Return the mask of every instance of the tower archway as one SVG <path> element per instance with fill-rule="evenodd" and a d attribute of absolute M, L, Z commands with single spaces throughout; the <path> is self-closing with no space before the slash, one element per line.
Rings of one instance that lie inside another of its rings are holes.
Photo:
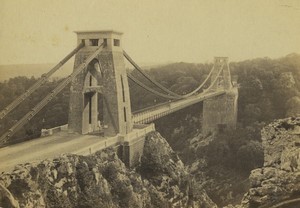
<path fill-rule="evenodd" d="M 89 133 L 100 131 L 101 127 L 99 117 L 99 101 L 101 85 L 101 70 L 99 66 L 99 62 L 97 59 L 93 59 L 87 66 L 84 80 L 83 89 L 83 100 L 82 123 L 82 134 Z"/>
<path fill-rule="evenodd" d="M 121 38 L 122 33 L 111 31 L 85 31 L 83 32 L 77 32 L 78 38 L 78 43 L 84 42 L 85 46 L 76 54 L 74 68 L 81 64 L 91 54 L 99 47 L 103 48 L 101 52 L 88 64 L 86 68 L 81 74 L 77 75 L 76 79 L 72 82 L 70 98 L 69 119 L 69 131 L 76 132 L 84 134 L 100 130 L 99 127 L 103 127 L 104 135 L 109 136 L 113 136 L 117 134 L 126 134 L 132 131 L 132 118 L 128 82 L 123 53 Z"/>

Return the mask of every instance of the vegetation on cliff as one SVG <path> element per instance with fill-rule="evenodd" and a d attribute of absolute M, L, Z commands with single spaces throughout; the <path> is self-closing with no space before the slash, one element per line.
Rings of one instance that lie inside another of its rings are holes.
<path fill-rule="evenodd" d="M 197 186 L 204 187 L 212 199 L 220 205 L 231 203 L 236 203 L 241 199 L 243 194 L 251 185 L 247 179 L 251 170 L 262 166 L 264 161 L 262 142 L 260 134 L 261 128 L 274 119 L 300 114 L 300 56 L 296 54 L 291 54 L 285 57 L 277 59 L 262 58 L 230 63 L 232 75 L 239 85 L 238 114 L 238 126 L 236 131 L 227 131 L 213 139 L 209 136 L 201 134 L 201 114 L 202 104 L 200 103 L 169 115 L 156 121 L 156 128 L 167 140 L 173 149 L 177 151 L 185 164 L 189 165 L 189 170 L 195 177 Z M 186 94 L 193 89 L 206 78 L 212 65 L 206 64 L 177 63 L 151 69 L 147 72 L 159 82 L 176 93 Z M 41 128 L 49 128 L 67 123 L 69 95 L 69 88 L 67 87 L 32 120 L 14 136 L 11 142 L 16 142 L 38 137 Z M 0 133 L 7 129 L 36 104 L 41 98 L 58 84 L 62 80 L 54 80 L 48 82 L 4 120 L 0 125 Z M 2 109 L 35 82 L 35 78 L 17 77 L 0 83 L 0 109 Z M 132 107 L 133 111 L 162 102 L 167 101 L 144 91 L 133 83 L 129 82 L 131 95 Z M 142 80 L 145 84 L 152 86 L 146 80 Z M 138 76 L 137 71 L 131 72 Z"/>
<path fill-rule="evenodd" d="M 274 119 L 283 117 L 300 112 L 299 104 L 300 100 L 299 92 L 300 88 L 300 56 L 296 54 L 291 54 L 287 56 L 279 59 L 262 58 L 238 62 L 234 62 L 230 64 L 233 79 L 237 79 L 238 84 L 240 85 L 238 102 L 239 100 L 238 118 L 243 128 L 254 128 L 255 133 L 258 122 L 268 122 Z M 147 73 L 163 85 L 177 93 L 185 94 L 191 91 L 205 79 L 213 64 L 190 64 L 181 62 L 150 69 Z M 38 137 L 39 133 L 42 128 L 49 128 L 67 123 L 69 96 L 69 87 L 67 87 L 55 98 L 33 119 L 15 135 L 14 139 L 24 140 Z M 0 133 L 2 133 L 10 127 L 36 104 L 62 80 L 54 79 L 48 82 L 35 92 L 20 106 L 5 119 L 0 123 Z M 18 96 L 25 92 L 33 83 L 37 81 L 34 77 L 29 78 L 25 77 L 15 77 L 0 83 L 0 109 L 3 109 Z M 162 102 L 168 101 L 157 97 L 149 93 L 130 82 L 131 102 L 133 111 Z M 143 80 L 144 83 L 150 85 L 147 80 Z M 137 71 L 131 72 L 139 76 Z"/>
<path fill-rule="evenodd" d="M 252 170 L 249 178 L 250 180 L 250 186 L 240 205 L 234 206 L 237 208 L 271 207 L 284 207 L 295 208 L 300 206 L 300 162 L 299 158 L 300 152 L 299 146 L 300 142 L 300 117 L 291 117 L 289 118 L 277 120 L 264 127 L 262 131 L 262 141 L 264 152 L 264 163 L 262 167 Z M 232 208 L 233 206 L 227 206 Z"/>
<path fill-rule="evenodd" d="M 250 186 L 248 178 L 251 170 L 263 166 L 263 148 L 261 142 L 261 128 L 274 119 L 282 118 L 300 113 L 299 91 L 300 71 L 300 55 L 292 54 L 285 57 L 274 60 L 267 58 L 263 58 L 235 63 L 230 64 L 233 77 L 239 83 L 238 125 L 236 131 L 226 131 L 218 135 L 215 140 L 209 136 L 201 134 L 201 119 L 200 114 L 201 104 L 196 105 L 173 114 L 156 122 L 157 128 L 173 147 L 173 148 L 179 152 L 181 157 L 186 164 L 190 164 L 190 171 L 207 191 L 209 195 L 218 205 L 222 206 L 231 203 L 238 203 Z M 163 124 L 168 122 L 168 126 Z"/>
<path fill-rule="evenodd" d="M 151 208 L 180 207 L 201 207 L 212 208 L 217 206 L 209 199 L 204 190 L 193 186 L 190 182 L 190 177 L 185 167 L 181 161 L 165 140 L 157 133 L 151 133 L 146 139 L 145 144 L 145 148 L 140 167 L 134 170 L 126 168 L 124 163 L 120 160 L 116 152 L 113 148 L 103 150 L 89 156 L 68 155 L 64 155 L 58 158 L 45 160 L 37 164 L 26 164 L 16 167 L 13 172 L 0 174 L 0 206 L 8 208 L 13 207 L 40 207 L 55 208 L 59 207 L 70 208 L 91 208 L 95 207 L 110 208 Z"/>

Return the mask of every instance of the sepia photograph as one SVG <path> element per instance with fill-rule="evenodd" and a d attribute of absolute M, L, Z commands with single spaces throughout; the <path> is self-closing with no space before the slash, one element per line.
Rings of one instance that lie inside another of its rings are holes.
<path fill-rule="evenodd" d="M 300 0 L 84 0 L 0 0 L 0 208 L 300 208 Z"/>

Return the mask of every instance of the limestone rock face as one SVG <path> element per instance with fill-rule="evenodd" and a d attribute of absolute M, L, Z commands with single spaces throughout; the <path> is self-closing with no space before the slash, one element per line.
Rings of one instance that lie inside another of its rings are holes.
<path fill-rule="evenodd" d="M 150 183 L 157 187 L 160 196 L 155 199 L 155 207 L 206 207 L 210 208 L 217 207 L 206 194 L 204 190 L 199 190 L 192 177 L 188 173 L 184 165 L 177 155 L 168 144 L 166 140 L 156 133 L 145 141 L 145 147 L 141 165 L 141 175 L 148 179 Z"/>
<path fill-rule="evenodd" d="M 249 176 L 251 187 L 245 196 L 241 205 L 236 207 L 270 207 L 277 204 L 287 204 L 283 207 L 300 207 L 300 117 L 296 118 L 289 118 L 276 121 L 265 127 L 262 131 L 262 137 L 264 152 L 264 166 L 258 169 L 252 170 L 250 177 Z M 288 203 L 293 201 L 293 203 Z"/>
<path fill-rule="evenodd" d="M 9 173 L 2 173 L 0 176 L 0 207 L 19 207 L 23 208 L 40 207 L 55 208 L 59 207 L 70 208 L 89 208 L 96 207 L 107 208 L 132 207 L 136 208 L 143 207 L 149 208 L 164 207 L 215 207 L 215 204 L 209 199 L 204 191 L 195 189 L 194 188 L 182 162 L 169 146 L 165 140 L 157 133 L 153 133 L 146 139 L 145 146 L 145 150 L 140 167 L 136 169 L 128 169 L 118 157 L 116 151 L 112 148 L 103 150 L 89 156 L 68 155 L 64 155 L 52 160 L 45 160 L 37 164 L 26 164 L 20 165 L 13 171 Z"/>

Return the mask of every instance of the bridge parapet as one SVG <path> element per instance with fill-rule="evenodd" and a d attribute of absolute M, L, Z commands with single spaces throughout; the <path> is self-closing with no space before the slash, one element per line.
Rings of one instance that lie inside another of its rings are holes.
<path fill-rule="evenodd" d="M 218 91 L 208 92 L 203 94 L 199 94 L 191 97 L 176 101 L 171 102 L 167 102 L 163 104 L 160 104 L 156 106 L 153 106 L 153 108 L 149 108 L 144 111 L 140 111 L 138 112 L 139 113 L 133 114 L 132 121 L 135 123 L 148 123 L 179 110 L 200 102 L 206 99 L 220 95 L 224 94 L 226 92 L 223 90 L 216 90 Z"/>
<path fill-rule="evenodd" d="M 68 131 L 68 124 L 64 124 L 66 125 L 58 126 L 53 128 L 47 129 L 42 129 L 41 132 L 41 137 L 49 136 L 54 134 L 55 133 L 62 131 Z"/>
<path fill-rule="evenodd" d="M 113 137 L 109 137 L 94 144 L 83 148 L 75 152 L 75 154 L 86 155 L 92 154 L 100 150 L 104 149 L 108 147 L 114 147 L 118 149 L 119 156 L 128 167 L 132 167 L 136 165 L 140 162 L 141 157 L 143 153 L 144 145 L 146 137 L 149 133 L 155 131 L 155 125 L 153 124 L 135 126 L 132 132 L 125 135 L 121 135 L 119 134 Z"/>
<path fill-rule="evenodd" d="M 83 155 L 89 155 L 101 150 L 102 150 L 109 147 L 116 147 L 121 145 L 123 140 L 123 138 L 120 134 L 117 135 L 113 137 L 109 137 L 104 139 L 105 140 L 100 140 L 100 141 L 93 144 L 80 149 L 75 152 L 74 153 L 74 154 Z"/>
<path fill-rule="evenodd" d="M 139 138 L 144 136 L 150 132 L 151 132 L 155 131 L 155 127 L 154 123 L 150 123 L 152 124 L 143 125 L 139 125 L 138 124 L 139 128 L 134 128 L 134 130 L 133 131 L 129 133 L 124 136 L 124 142 L 130 142 L 134 141 Z"/>
<path fill-rule="evenodd" d="M 144 128 L 139 129 L 135 129 L 124 137 L 122 155 L 123 161 L 128 167 L 132 167 L 137 165 L 140 161 L 141 157 L 143 153 L 145 140 L 147 135 L 151 132 L 155 132 L 155 127 L 154 123 L 152 123 L 148 125 L 144 125 Z"/>

